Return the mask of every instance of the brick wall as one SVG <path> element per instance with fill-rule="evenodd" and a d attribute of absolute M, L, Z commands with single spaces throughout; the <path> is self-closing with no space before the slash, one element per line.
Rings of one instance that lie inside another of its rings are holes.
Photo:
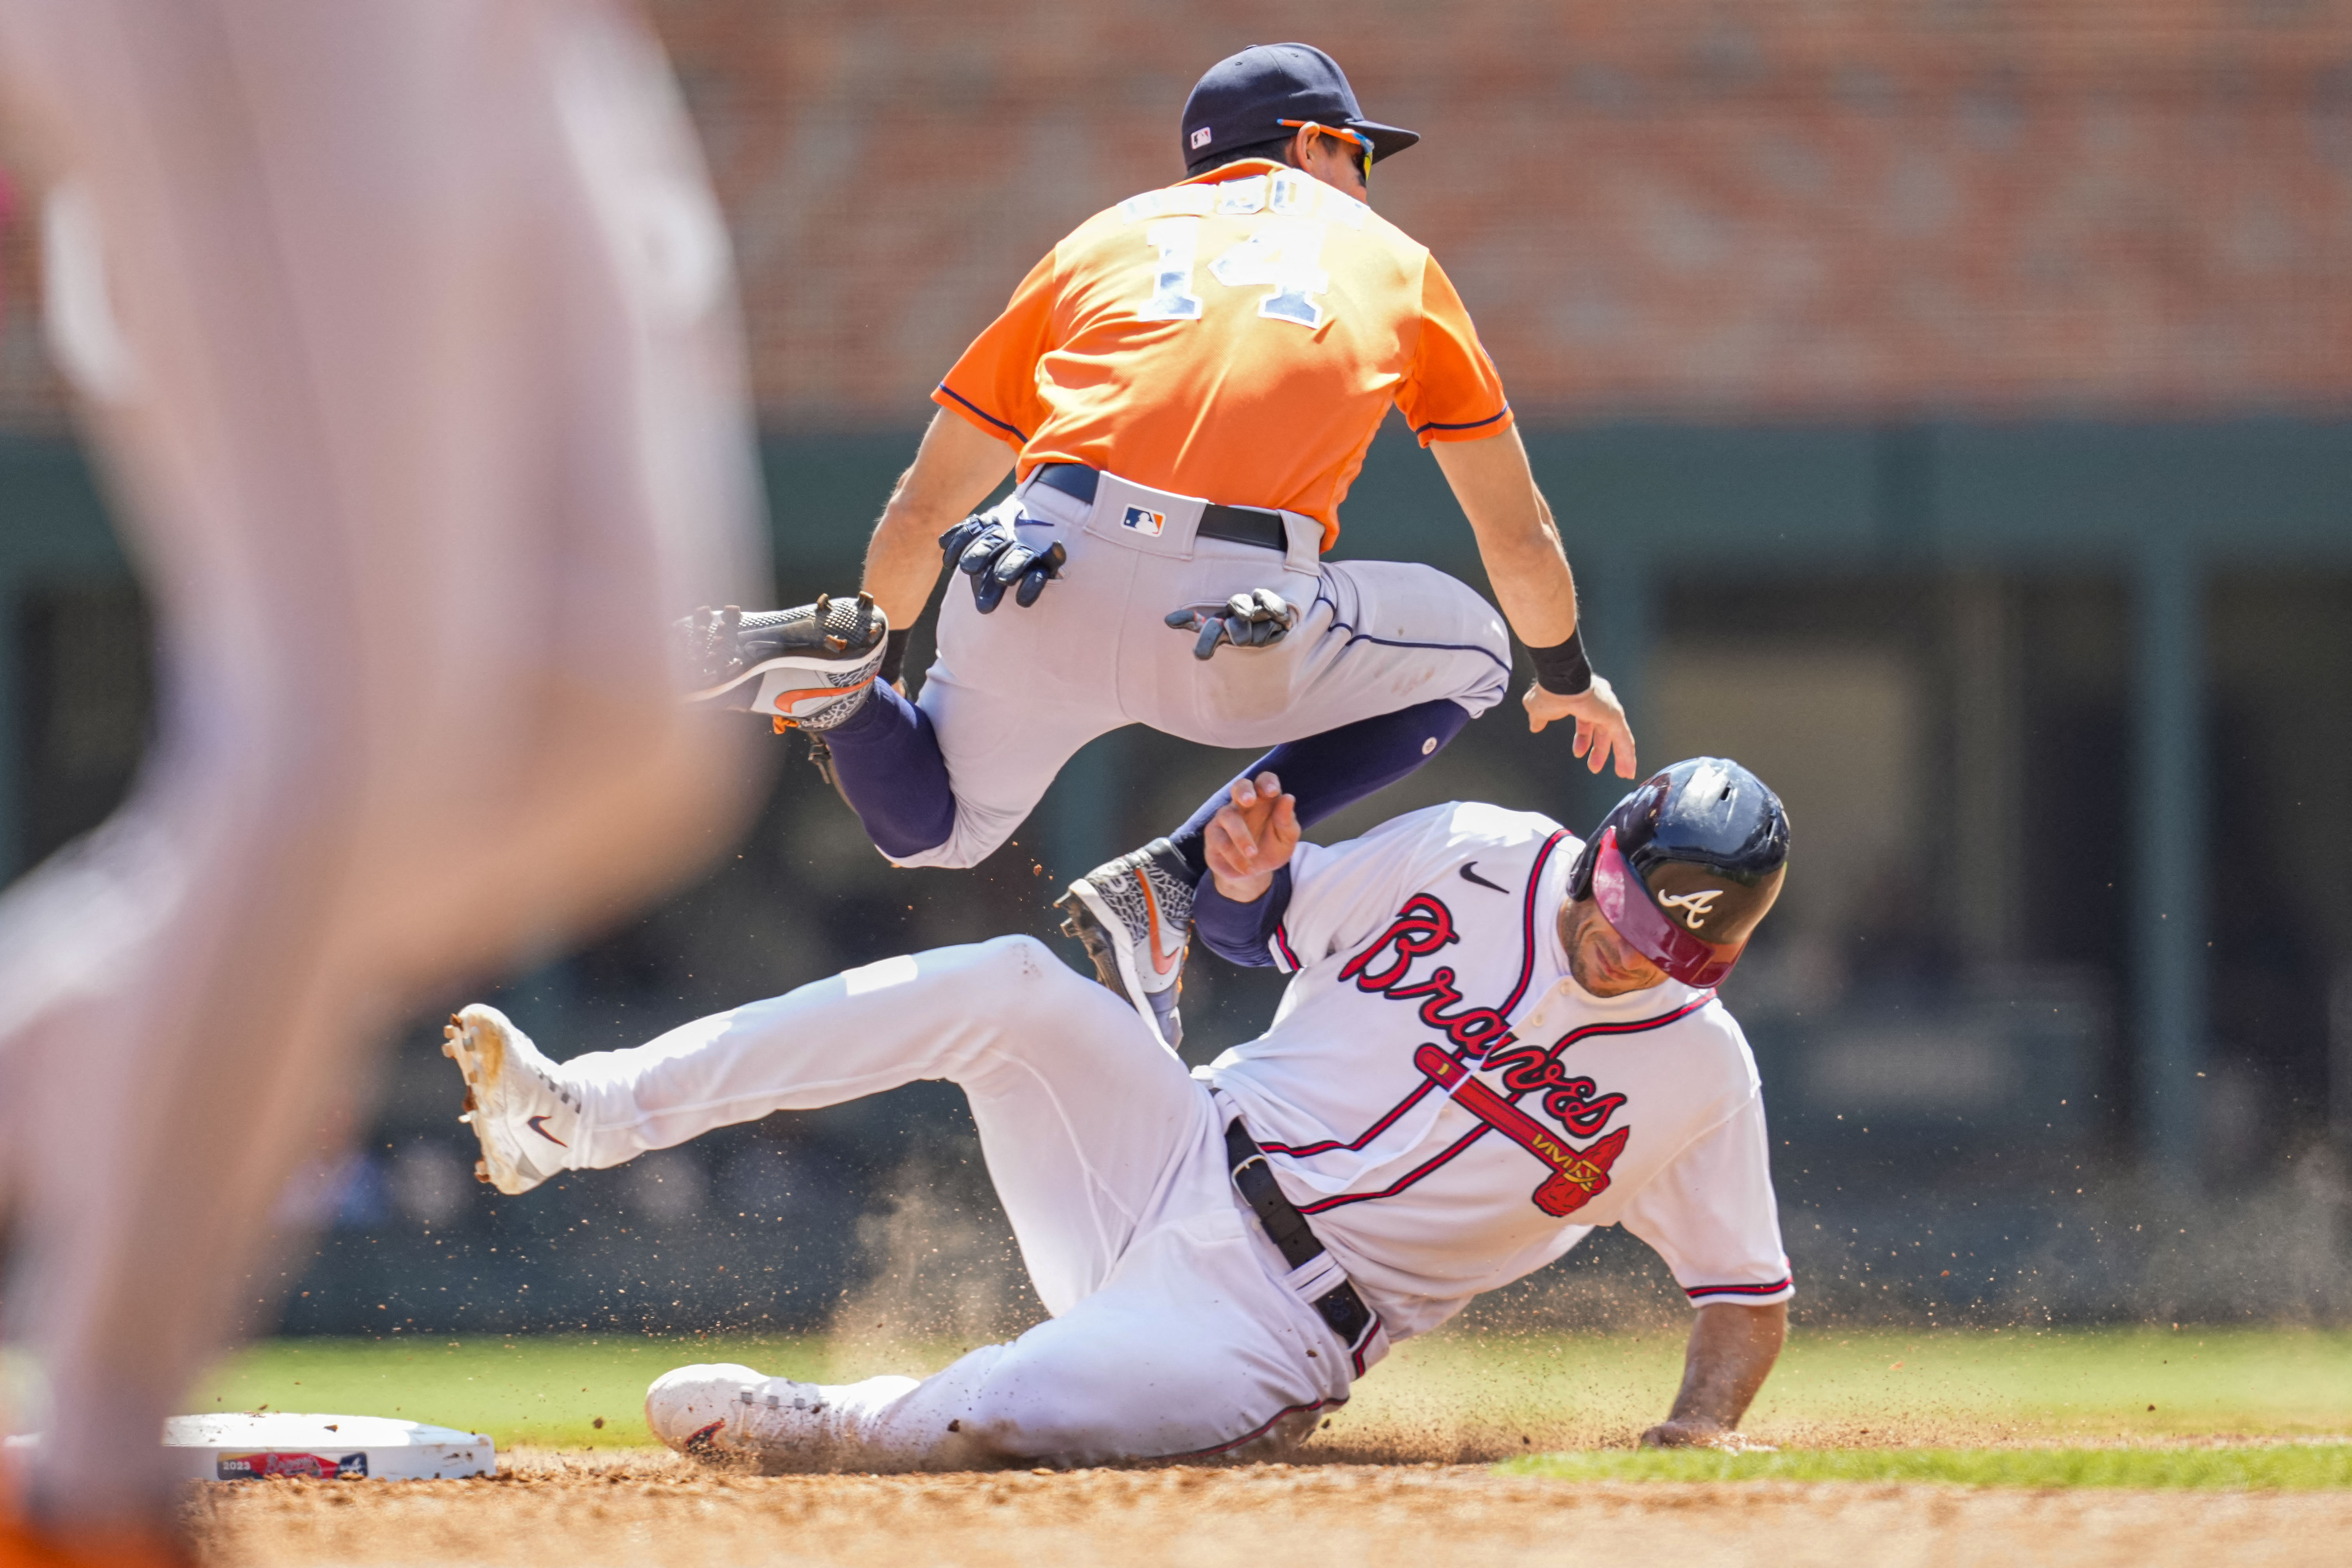
<path fill-rule="evenodd" d="M 1173 175 L 1175 114 L 1198 71 L 1243 43 L 1295 37 L 1325 43 L 1348 66 L 1370 114 L 1424 131 L 1427 142 L 1377 171 L 1375 202 L 1438 252 L 1461 286 L 1522 410 L 1540 420 L 1653 416 L 1732 419 L 2340 410 L 2352 401 L 2352 0 L 1366 0 L 1346 6 L 1116 0 L 1045 6 L 996 0 L 655 0 L 737 232 L 766 416 L 787 427 L 899 426 L 924 417 L 926 390 L 1045 247 L 1092 210 Z M 0 420 L 23 416 L 48 396 L 18 326 L 0 337 Z"/>

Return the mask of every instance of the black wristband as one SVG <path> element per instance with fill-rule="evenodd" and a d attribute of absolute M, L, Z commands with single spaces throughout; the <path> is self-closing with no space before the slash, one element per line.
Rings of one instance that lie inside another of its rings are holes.
<path fill-rule="evenodd" d="M 884 655 L 876 679 L 885 685 L 896 685 L 901 677 L 911 631 L 894 630 L 886 634 Z"/>
<path fill-rule="evenodd" d="M 1538 685 L 1554 695 L 1578 696 L 1590 689 L 1595 677 L 1582 643 L 1580 624 L 1563 643 L 1546 647 L 1528 647 Z"/>

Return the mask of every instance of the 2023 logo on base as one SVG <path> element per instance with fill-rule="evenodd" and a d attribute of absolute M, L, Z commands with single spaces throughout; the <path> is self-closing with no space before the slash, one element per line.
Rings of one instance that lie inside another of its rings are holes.
<path fill-rule="evenodd" d="M 319 1479 L 360 1479 L 368 1475 L 367 1457 L 363 1451 L 332 1458 L 314 1453 L 264 1451 L 248 1454 L 222 1456 L 216 1460 L 215 1477 L 223 1481 L 279 1478 Z"/>

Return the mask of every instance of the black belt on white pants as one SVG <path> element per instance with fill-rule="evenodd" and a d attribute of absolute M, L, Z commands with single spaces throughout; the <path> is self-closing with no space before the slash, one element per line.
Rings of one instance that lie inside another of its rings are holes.
<path fill-rule="evenodd" d="M 1233 1181 L 1286 1262 L 1296 1270 L 1327 1251 L 1300 1211 L 1282 1192 L 1261 1149 L 1238 1117 L 1227 1125 L 1225 1139 Z M 1356 1372 L 1364 1371 L 1364 1352 L 1380 1323 L 1351 1284 L 1343 1278 L 1339 1284 L 1309 1304 L 1348 1348 Z"/>
<path fill-rule="evenodd" d="M 1289 539 L 1282 512 L 1276 510 L 1211 503 L 1204 506 L 1195 537 L 1214 539 L 1287 552 Z M 1096 498 L 1101 473 L 1087 465 L 1065 463 L 1043 465 L 1030 475 L 1031 480 L 1090 505 Z"/>

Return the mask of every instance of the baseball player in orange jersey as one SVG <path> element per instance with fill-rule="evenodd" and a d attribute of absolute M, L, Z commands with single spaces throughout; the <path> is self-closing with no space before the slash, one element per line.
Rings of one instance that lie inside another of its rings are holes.
<path fill-rule="evenodd" d="M 1135 721 L 1213 746 L 1276 748 L 1249 769 L 1280 775 L 1309 824 L 1413 771 L 1507 690 L 1510 626 L 1531 648 L 1538 676 L 1524 699 L 1531 728 L 1574 718 L 1576 753 L 1633 777 L 1633 745 L 1620 705 L 1583 657 L 1571 574 L 1519 442 L 1501 382 L 1438 261 L 1367 205 L 1371 164 L 1419 138 L 1366 119 L 1336 61 L 1305 44 L 1255 47 L 1217 64 L 1192 90 L 1182 121 L 1189 177 L 1101 211 L 1053 247 L 934 392 L 940 410 L 875 531 L 861 598 L 758 616 L 698 614 L 690 627 L 704 668 L 698 700 L 755 710 L 818 734 L 837 784 L 886 857 L 903 866 L 972 866 L 1004 842 L 1079 745 Z M 1103 974 L 1172 1046 L 1181 1032 L 1175 1004 L 1206 829 L 1223 791 L 1173 834 L 1079 878 L 1061 901 Z M 1391 404 L 1434 454 L 1472 527 L 1502 609 L 1425 564 L 1321 561 L 1366 450 Z M 905 636 L 941 569 L 937 547 L 972 584 L 942 606 L 937 659 L 913 702 L 890 685 Z M 1007 501 L 969 518 L 1011 465 L 1020 482 Z"/>
<path fill-rule="evenodd" d="M 37 1354 L 52 1395 L 39 1447 L 0 1455 L 1 1567 L 178 1563 L 179 1496 L 158 1431 L 204 1366 L 274 1301 L 276 1199 L 332 1126 L 350 1126 L 365 1052 L 425 990 L 510 963 L 657 888 L 724 839 L 744 794 L 736 748 L 678 708 L 666 637 L 675 609 L 759 574 L 756 469 L 725 229 L 657 45 L 608 0 L 0 0 L 0 84 L 48 187 L 45 290 L 52 344 L 124 504 L 115 514 L 157 604 L 163 701 L 133 799 L 0 899 L 0 1200 L 11 1337 Z"/>

